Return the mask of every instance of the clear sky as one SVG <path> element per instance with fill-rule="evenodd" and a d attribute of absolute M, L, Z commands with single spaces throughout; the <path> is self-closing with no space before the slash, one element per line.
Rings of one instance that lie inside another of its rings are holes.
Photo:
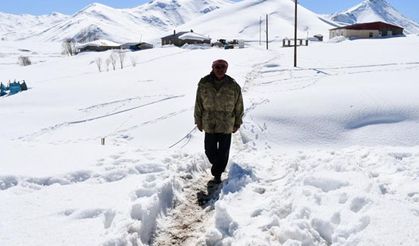
<path fill-rule="evenodd" d="M 140 5 L 149 1 L 150 0 L 0 0 L 0 12 L 3 12 L 17 14 L 31 14 L 35 15 L 48 14 L 52 12 L 60 12 L 68 15 L 73 14 L 84 7 L 93 2 L 97 2 L 116 8 L 130 8 Z M 344 10 L 361 2 L 363 0 L 299 0 L 301 4 L 314 12 L 323 14 L 326 13 L 331 13 Z M 419 22 L 419 0 L 386 0 L 404 15 L 418 22 Z"/>

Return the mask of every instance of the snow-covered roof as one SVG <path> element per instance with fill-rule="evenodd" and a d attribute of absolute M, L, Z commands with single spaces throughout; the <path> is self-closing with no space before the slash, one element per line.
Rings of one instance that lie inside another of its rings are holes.
<path fill-rule="evenodd" d="M 200 34 L 192 32 L 188 32 L 179 36 L 179 39 L 186 40 L 198 40 L 200 41 L 208 40 L 212 39 L 207 36 Z"/>
<path fill-rule="evenodd" d="M 78 46 L 79 48 L 89 46 L 119 46 L 121 45 L 112 41 L 101 39 L 99 40 L 97 40 L 86 43 L 80 44 Z"/>
<path fill-rule="evenodd" d="M 398 26 L 380 21 L 376 21 L 378 22 L 360 23 L 354 24 L 331 29 L 331 30 L 344 29 L 363 30 L 373 30 L 377 29 L 378 30 L 384 28 L 392 28 L 403 29 L 403 28 Z"/>

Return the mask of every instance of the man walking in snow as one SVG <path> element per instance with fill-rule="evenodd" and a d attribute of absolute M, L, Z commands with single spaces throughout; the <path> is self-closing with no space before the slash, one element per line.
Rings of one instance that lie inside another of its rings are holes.
<path fill-rule="evenodd" d="M 241 88 L 234 79 L 226 74 L 228 66 L 227 61 L 219 59 L 212 63 L 212 70 L 210 74 L 202 78 L 199 82 L 196 97 L 194 115 L 196 125 L 199 130 L 205 132 L 205 153 L 212 165 L 211 170 L 215 183 L 221 183 L 221 175 L 224 171 L 228 162 L 231 139 L 231 135 L 239 129 L 242 123 L 243 111 L 243 101 Z"/>

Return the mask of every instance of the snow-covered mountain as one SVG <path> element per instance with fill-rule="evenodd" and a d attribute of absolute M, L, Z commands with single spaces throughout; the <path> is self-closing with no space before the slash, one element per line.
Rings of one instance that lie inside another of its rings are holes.
<path fill-rule="evenodd" d="M 212 11 L 232 4 L 232 2 L 225 0 L 154 0 L 147 3 L 131 9 L 117 9 L 98 3 L 92 3 L 69 18 L 35 35 L 35 37 L 42 40 L 57 41 L 67 38 L 75 38 L 78 42 L 83 42 L 101 39 L 106 39 L 118 42 L 135 41 L 142 39 L 148 40 L 157 38 L 178 26 L 197 17 Z"/>
<path fill-rule="evenodd" d="M 4 13 L 0 13 L 0 35 L 2 40 L 14 40 L 33 35 L 41 31 L 46 28 L 54 25 L 69 18 L 69 16 L 56 12 L 52 13 L 48 15 L 42 15 L 38 16 L 23 14 L 24 15 L 19 15 Z"/>
<path fill-rule="evenodd" d="M 333 14 L 330 16 L 331 20 L 332 20 L 343 25 L 359 23 L 365 22 L 382 21 L 400 26 L 404 28 L 406 34 L 413 33 L 419 33 L 419 24 L 412 20 L 404 16 L 397 10 L 393 7 L 385 0 L 365 0 L 357 5 L 345 11 Z"/>
<path fill-rule="evenodd" d="M 260 36 L 264 36 L 265 28 L 265 15 L 269 14 L 269 31 L 271 39 L 279 39 L 292 36 L 294 23 L 294 3 L 289 0 L 245 0 L 235 3 L 229 0 L 152 0 L 147 3 L 133 8 L 117 9 L 98 3 L 91 4 L 71 16 L 54 13 L 50 15 L 40 16 L 1 14 L 0 32 L 2 39 L 7 40 L 25 39 L 43 41 L 60 41 L 66 38 L 74 38 L 79 42 L 85 42 L 102 39 L 118 42 L 140 41 L 155 42 L 175 29 L 179 31 L 192 29 L 197 32 L 216 38 L 240 38 L 250 40 L 258 40 Z M 350 24 L 380 20 L 404 27 L 407 33 L 419 33 L 419 24 L 405 17 L 392 7 L 384 0 L 366 0 L 349 10 L 330 16 L 330 21 L 323 17 L 301 6 L 299 8 L 299 37 L 311 36 L 315 34 L 322 34 L 326 36 L 329 29 L 335 27 L 333 23 Z"/>
<path fill-rule="evenodd" d="M 214 38 L 220 37 L 233 38 L 241 38 L 249 40 L 258 40 L 260 31 L 262 34 L 262 38 L 264 39 L 266 27 L 265 16 L 269 14 L 268 25 L 270 39 L 281 39 L 287 37 L 292 37 L 294 32 L 294 2 L 289 0 L 244 0 L 233 5 L 201 17 L 189 22 L 182 26 L 183 29 L 195 29 L 202 33 L 208 34 Z M 307 9 L 300 5 L 298 11 L 298 25 L 299 37 L 305 38 L 308 35 L 321 34 L 326 35 L 329 29 L 334 27 L 322 19 L 315 13 Z"/>
<path fill-rule="evenodd" d="M 46 41 L 58 41 L 68 38 L 74 38 L 81 43 L 101 39 L 105 39 L 117 42 L 138 41 L 156 41 L 163 35 L 170 33 L 175 29 L 180 31 L 193 29 L 198 32 L 215 38 L 222 37 L 240 38 L 257 40 L 259 36 L 260 18 L 262 17 L 263 33 L 265 29 L 264 15 L 269 14 L 271 38 L 291 37 L 293 32 L 294 8 L 292 1 L 286 0 L 245 0 L 236 4 L 229 0 L 154 0 L 134 8 L 126 9 L 117 9 L 98 3 L 91 4 L 73 15 L 54 22 L 49 22 L 32 32 L 22 34 L 18 37 Z M 299 15 L 299 33 L 301 37 L 321 33 L 326 34 L 327 30 L 332 27 L 314 13 L 300 6 Z M 14 32 L 18 32 L 10 25 Z"/>

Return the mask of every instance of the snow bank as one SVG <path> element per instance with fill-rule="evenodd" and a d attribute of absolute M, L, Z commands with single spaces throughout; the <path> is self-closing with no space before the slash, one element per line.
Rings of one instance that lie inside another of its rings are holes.
<path fill-rule="evenodd" d="M 335 37 L 334 37 L 328 40 L 327 42 L 330 43 L 338 43 L 348 40 L 346 37 L 342 36 L 337 36 Z"/>
<path fill-rule="evenodd" d="M 211 45 L 209 44 L 186 44 L 182 46 L 182 49 L 196 50 L 197 49 L 210 49 L 211 47 Z"/>
<path fill-rule="evenodd" d="M 380 240 L 377 238 L 384 237 L 392 242 L 388 246 L 402 241 L 412 246 L 417 238 L 409 238 L 418 224 L 418 220 L 408 220 L 416 225 L 403 226 L 407 217 L 415 218 L 417 209 L 414 200 L 407 202 L 413 195 L 411 188 L 417 184 L 418 173 L 411 171 L 418 169 L 417 163 L 419 152 L 415 148 L 400 150 L 396 148 L 387 148 L 379 150 L 373 148 L 357 147 L 347 149 L 289 152 L 281 152 L 280 158 L 271 159 L 272 153 L 268 151 L 259 151 L 255 153 L 242 153 L 241 159 L 249 161 L 256 160 L 264 165 L 253 165 L 253 173 L 258 176 L 241 189 L 231 193 L 223 193 L 215 207 L 215 224 L 207 231 L 206 240 L 213 245 L 247 245 L 256 243 L 258 245 L 291 245 L 353 245 L 357 243 Z M 405 231 L 396 230 L 403 239 L 391 237 L 392 231 L 401 226 Z M 235 182 L 235 178 L 228 178 L 226 186 L 232 186 Z M 405 156 L 395 162 L 398 155 Z"/>
<path fill-rule="evenodd" d="M 85 43 L 79 44 L 78 43 L 77 48 L 82 48 L 88 46 L 119 46 L 120 44 L 112 41 L 103 39 L 98 39 L 100 40 L 97 40 Z"/>
<path fill-rule="evenodd" d="M 184 40 L 193 40 L 202 41 L 209 40 L 211 39 L 207 36 L 200 34 L 192 32 L 188 32 L 179 36 L 179 39 Z"/>
<path fill-rule="evenodd" d="M 223 194 L 226 194 L 233 193 L 237 192 L 247 185 L 247 184 L 251 182 L 256 178 L 253 173 L 251 169 L 246 169 L 242 167 L 238 164 L 236 163 L 232 163 L 229 170 L 228 175 L 228 182 L 224 185 L 222 190 Z"/>

